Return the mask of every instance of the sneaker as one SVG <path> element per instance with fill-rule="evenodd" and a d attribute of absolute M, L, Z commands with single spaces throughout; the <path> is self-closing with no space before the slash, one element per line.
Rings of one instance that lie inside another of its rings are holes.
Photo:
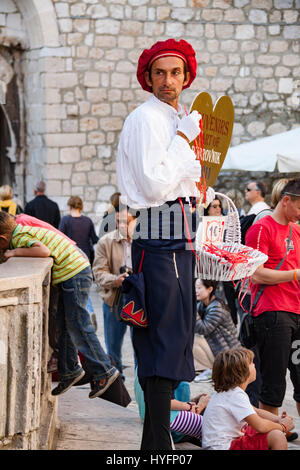
<path fill-rule="evenodd" d="M 295 432 L 289 432 L 286 434 L 286 438 L 288 442 L 291 442 L 297 439 L 298 438 L 298 434 Z"/>
<path fill-rule="evenodd" d="M 195 377 L 194 381 L 195 383 L 204 382 L 212 382 L 212 371 L 211 369 L 207 369 Z"/>
<path fill-rule="evenodd" d="M 82 379 L 85 374 L 86 373 L 82 370 L 78 376 L 74 378 L 69 379 L 64 381 L 59 382 L 58 386 L 54 388 L 51 392 L 52 395 L 56 396 L 61 394 L 67 391 L 76 383 L 80 380 Z"/>
<path fill-rule="evenodd" d="M 119 376 L 119 372 L 117 369 L 112 376 L 96 381 L 92 381 L 91 384 L 91 391 L 89 394 L 89 398 L 93 398 L 101 396 Z"/>

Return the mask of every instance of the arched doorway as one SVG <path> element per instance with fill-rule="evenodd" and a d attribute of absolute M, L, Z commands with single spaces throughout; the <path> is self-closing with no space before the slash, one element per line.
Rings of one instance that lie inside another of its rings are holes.
<path fill-rule="evenodd" d="M 11 161 L 7 155 L 7 151 L 11 146 L 11 140 L 7 118 L 4 107 L 3 105 L 0 105 L 0 186 L 6 184 L 13 185 L 14 179 L 14 172 L 13 165 Z"/>
<path fill-rule="evenodd" d="M 23 205 L 30 198 L 32 189 L 32 182 L 43 175 L 46 158 L 46 149 L 44 139 L 46 121 L 43 117 L 44 97 L 45 89 L 43 83 L 43 57 L 56 56 L 56 49 L 60 47 L 56 15 L 52 0 L 14 0 L 15 5 L 21 16 L 21 25 L 19 29 L 2 29 L 2 35 L 0 39 L 0 81 L 4 82 L 6 94 L 5 101 L 0 108 L 0 184 L 10 184 L 14 189 L 14 193 Z M 1 75 L 7 64 L 13 71 L 13 76 Z M 35 112 L 40 107 L 41 113 Z"/>
<path fill-rule="evenodd" d="M 21 124 L 22 120 L 20 112 L 20 105 L 18 85 L 17 74 L 14 69 L 15 58 L 13 53 L 7 48 L 0 47 L 0 76 L 1 80 L 5 85 L 5 94 L 4 99 L 0 105 L 0 185 L 7 184 L 14 187 L 15 179 L 15 163 L 19 161 L 21 149 L 20 138 Z"/>

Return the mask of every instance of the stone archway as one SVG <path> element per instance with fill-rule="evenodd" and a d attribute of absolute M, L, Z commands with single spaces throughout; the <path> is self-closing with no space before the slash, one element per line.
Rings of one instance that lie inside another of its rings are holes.
<path fill-rule="evenodd" d="M 46 132 L 45 99 L 46 88 L 44 84 L 47 74 L 43 67 L 43 60 L 47 57 L 57 56 L 57 51 L 60 47 L 59 34 L 55 9 L 52 0 L 14 0 L 15 10 L 12 14 L 21 16 L 22 26 L 22 31 L 17 27 L 2 29 L 3 33 L 0 37 L 0 77 L 2 107 L 0 112 L 1 140 L 0 184 L 7 183 L 14 186 L 14 192 L 25 202 L 30 198 L 33 192 L 33 185 L 36 180 L 44 177 L 44 170 L 47 159 L 47 152 L 44 136 Z M 12 66 L 9 74 L 8 67 L 3 61 L 8 55 L 13 59 L 7 61 Z M 2 70 L 4 79 L 1 74 Z"/>
<path fill-rule="evenodd" d="M 14 68 L 14 59 L 12 55 L 3 48 L 0 48 L 0 79 L 2 84 L 3 94 L 0 106 L 0 185 L 5 184 L 12 186 L 15 182 L 15 174 L 14 169 L 15 163 L 18 159 L 20 147 L 20 112 L 18 86 Z"/>
<path fill-rule="evenodd" d="M 12 187 L 14 176 L 14 171 L 13 173 L 12 163 L 10 159 L 7 155 L 7 148 L 11 148 L 11 135 L 9 127 L 9 123 L 6 112 L 4 106 L 0 103 L 0 185 L 8 184 Z"/>
<path fill-rule="evenodd" d="M 53 4 L 51 0 L 16 0 L 16 4 L 22 14 L 26 27 L 29 43 L 29 48 L 34 49 L 44 47 L 58 47 L 60 46 L 56 15 Z"/>

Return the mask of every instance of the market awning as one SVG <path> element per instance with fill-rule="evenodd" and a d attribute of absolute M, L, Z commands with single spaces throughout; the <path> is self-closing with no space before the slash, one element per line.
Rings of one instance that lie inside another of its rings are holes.
<path fill-rule="evenodd" d="M 229 148 L 228 152 L 221 170 L 267 171 L 271 172 L 275 170 L 277 163 L 279 172 L 300 172 L 300 126 L 289 131 L 262 138 L 235 146 Z"/>

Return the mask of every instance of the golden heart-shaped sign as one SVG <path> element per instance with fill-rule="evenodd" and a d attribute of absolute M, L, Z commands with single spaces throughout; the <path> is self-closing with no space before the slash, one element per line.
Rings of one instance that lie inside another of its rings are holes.
<path fill-rule="evenodd" d="M 213 187 L 225 159 L 230 143 L 233 129 L 234 119 L 234 108 L 231 99 L 227 96 L 221 96 L 217 101 L 214 108 L 211 96 L 206 92 L 200 92 L 191 105 L 190 112 L 194 110 L 198 111 L 202 115 L 203 123 L 203 171 L 204 171 L 206 187 Z M 191 145 L 193 148 L 194 144 L 192 141 Z"/>

